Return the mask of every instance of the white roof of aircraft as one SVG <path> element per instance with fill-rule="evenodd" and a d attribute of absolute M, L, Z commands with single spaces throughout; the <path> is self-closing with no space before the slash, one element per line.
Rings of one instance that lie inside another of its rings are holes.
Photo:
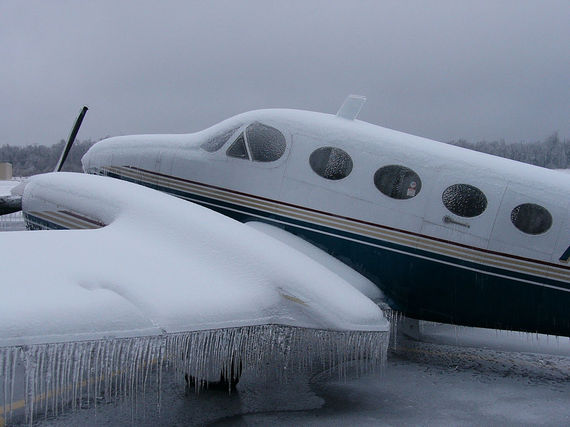
<path fill-rule="evenodd" d="M 560 175 L 552 170 L 486 154 L 375 125 L 358 120 L 350 120 L 330 114 L 299 110 L 285 109 L 265 109 L 251 111 L 234 116 L 200 132 L 186 134 L 164 135 L 134 135 L 115 137 L 101 141 L 86 154 L 85 160 L 95 151 L 104 151 L 108 148 L 112 148 L 114 154 L 120 156 L 121 148 L 128 150 L 136 147 L 140 155 L 144 155 L 144 149 L 155 150 L 162 148 L 193 150 L 199 150 L 199 145 L 210 137 L 240 124 L 245 125 L 256 121 L 260 121 L 291 133 L 309 135 L 327 142 L 342 141 L 350 144 L 358 155 L 369 153 L 403 156 L 413 164 L 421 164 L 425 167 L 436 170 L 459 171 L 463 174 L 474 173 L 494 179 L 515 182 L 522 185 L 543 185 L 545 191 L 564 194 L 570 191 L 570 180 L 560 179 Z"/>

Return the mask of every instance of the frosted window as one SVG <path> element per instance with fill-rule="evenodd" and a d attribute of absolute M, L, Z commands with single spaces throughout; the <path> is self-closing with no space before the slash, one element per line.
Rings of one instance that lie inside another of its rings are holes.
<path fill-rule="evenodd" d="M 217 134 L 205 142 L 201 144 L 201 148 L 208 152 L 214 152 L 220 149 L 237 130 L 238 130 L 241 124 L 230 129 Z"/>
<path fill-rule="evenodd" d="M 415 197 L 421 191 L 422 183 L 420 177 L 412 170 L 406 167 L 398 165 L 388 165 L 377 170 L 374 176 L 374 184 L 382 193 L 389 197 L 396 199 L 409 199 Z"/>
<path fill-rule="evenodd" d="M 511 220 L 515 227 L 525 233 L 535 235 L 544 233 L 552 226 L 552 217 L 548 210 L 541 206 L 536 204 L 526 203 L 527 204 L 522 204 L 514 208 L 511 213 Z"/>
<path fill-rule="evenodd" d="M 310 155 L 309 162 L 313 171 L 324 178 L 332 180 L 338 180 L 344 178 L 349 175 L 353 167 L 353 163 L 351 157 L 342 149 L 331 147 L 321 147 L 316 150 Z"/>
<path fill-rule="evenodd" d="M 245 159 L 249 159 L 246 147 L 243 133 L 241 133 L 234 143 L 229 147 L 226 153 L 228 156 L 232 157 Z"/>
<path fill-rule="evenodd" d="M 474 217 L 483 213 L 487 206 L 487 201 L 486 197 L 482 191 L 475 187 L 467 184 L 457 184 L 450 186 L 443 192 L 442 197 L 443 203 L 448 210 L 456 215 L 464 217 Z"/>
<path fill-rule="evenodd" d="M 286 147 L 286 143 L 284 135 L 278 130 L 274 128 L 258 122 L 254 122 L 246 128 L 246 137 L 247 141 L 253 161 L 265 162 L 269 162 L 277 160 L 284 154 Z"/>

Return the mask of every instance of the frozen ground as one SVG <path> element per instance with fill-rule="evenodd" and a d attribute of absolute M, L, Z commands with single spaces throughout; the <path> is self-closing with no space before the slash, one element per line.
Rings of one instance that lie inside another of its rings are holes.
<path fill-rule="evenodd" d="M 323 372 L 310 378 L 298 378 L 286 384 L 263 385 L 244 374 L 236 393 L 209 391 L 198 395 L 187 393 L 177 380 L 165 374 L 160 414 L 156 405 L 157 397 L 156 390 L 148 391 L 131 412 L 131 400 L 108 404 L 39 422 L 43 426 L 86 425 L 228 425 L 539 425 L 570 425 L 570 339 L 446 326 L 426 323 L 423 327 L 426 341 L 418 342 L 401 338 L 389 356 L 386 368 L 382 374 L 341 381 Z"/>

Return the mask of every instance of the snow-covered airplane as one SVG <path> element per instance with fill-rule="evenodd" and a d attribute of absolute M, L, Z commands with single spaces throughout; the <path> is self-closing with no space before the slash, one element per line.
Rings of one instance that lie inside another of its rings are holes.
<path fill-rule="evenodd" d="M 110 138 L 95 144 L 83 158 L 84 172 L 122 179 L 160 190 L 207 207 L 243 222 L 256 221 L 298 236 L 339 259 L 375 283 L 382 290 L 389 306 L 413 318 L 481 327 L 570 335 L 570 179 L 557 172 L 459 148 L 355 120 L 364 101 L 362 97 L 349 97 L 336 115 L 290 110 L 261 110 L 238 115 L 203 131 L 185 135 L 145 135 Z M 28 214 L 29 222 L 38 218 Z"/>
<path fill-rule="evenodd" d="M 96 143 L 82 159 L 85 173 L 117 178 L 150 187 L 202 205 L 243 222 L 264 223 L 256 227 L 271 235 L 290 233 L 334 256 L 381 288 L 389 307 L 413 318 L 467 325 L 570 336 L 570 214 L 570 180 L 560 173 L 398 132 L 356 120 L 365 98 L 350 95 L 336 115 L 294 110 L 259 110 L 238 115 L 198 133 L 171 135 L 138 135 L 109 138 Z M 75 228 L 71 213 L 55 215 L 39 209 L 23 213 L 31 228 Z"/>
<path fill-rule="evenodd" d="M 366 344 L 367 354 L 385 355 L 369 336 L 386 337 L 387 324 L 379 308 L 369 300 L 381 296 L 389 308 L 412 318 L 463 325 L 570 336 L 570 180 L 563 174 L 417 137 L 356 120 L 365 98 L 351 95 L 335 115 L 295 110 L 271 109 L 243 113 L 197 133 L 174 135 L 138 135 L 109 138 L 96 143 L 82 159 L 85 174 L 55 173 L 32 178 L 17 194 L 0 200 L 5 213 L 22 207 L 28 229 L 77 229 L 79 231 L 2 233 L 0 244 L 16 246 L 25 240 L 26 252 L 35 247 L 33 257 L 41 260 L 41 268 L 15 269 L 27 287 L 1 302 L 0 324 L 11 326 L 0 335 L 0 346 L 167 334 L 276 324 L 294 327 L 357 332 L 344 338 L 342 349 L 353 348 L 354 336 Z M 2 256 L 6 267 L 25 263 L 13 252 Z M 16 309 L 26 304 L 30 322 L 23 323 Z M 234 349 L 219 357 L 233 366 Z M 48 291 L 42 281 L 49 279 L 54 288 Z M 62 311 L 70 316 L 51 316 Z"/>

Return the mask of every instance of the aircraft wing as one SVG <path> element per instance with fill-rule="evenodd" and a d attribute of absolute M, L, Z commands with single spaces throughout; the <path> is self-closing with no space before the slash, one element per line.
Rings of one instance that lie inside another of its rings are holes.
<path fill-rule="evenodd" d="M 344 263 L 304 239 L 275 226 L 265 223 L 257 221 L 252 221 L 245 224 L 291 247 L 310 258 L 332 272 L 336 274 L 360 292 L 375 302 L 383 302 L 384 298 L 382 291 L 371 281 Z"/>
<path fill-rule="evenodd" d="M 360 360 L 370 368 L 386 359 L 389 325 L 378 306 L 336 273 L 295 248 L 249 226 L 192 203 L 132 183 L 99 176 L 60 172 L 32 177 L 24 186 L 22 200 L 23 213 L 28 226 L 38 231 L 0 232 L 0 384 L 0 400 L 9 400 L 5 390 L 27 391 L 25 405 L 29 418 L 36 412 L 38 401 L 46 408 L 65 402 L 76 402 L 77 396 L 98 396 L 103 389 L 110 396 L 118 383 L 127 394 L 142 389 L 148 375 L 137 374 L 150 366 L 174 365 L 175 370 L 205 381 L 233 377 L 244 365 L 258 370 L 271 365 L 287 370 L 295 351 L 301 368 L 320 356 L 327 367 L 344 360 Z M 13 403 L 0 409 L 0 419 L 18 405 Z"/>
<path fill-rule="evenodd" d="M 387 331 L 388 325 L 378 307 L 339 276 L 293 248 L 247 226 L 200 206 L 135 185 L 103 177 L 78 174 L 61 173 L 38 176 L 27 182 L 22 203 L 26 219 L 37 228 L 62 228 L 54 231 L 0 233 L 0 257 L 3 295 L 0 301 L 0 346 L 148 335 L 255 325 L 274 324 L 334 330 Z"/>

